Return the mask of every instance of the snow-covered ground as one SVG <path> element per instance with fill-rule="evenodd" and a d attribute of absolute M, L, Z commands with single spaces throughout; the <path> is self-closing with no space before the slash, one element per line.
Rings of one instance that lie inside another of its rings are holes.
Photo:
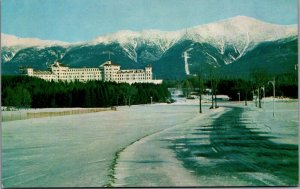
<path fill-rule="evenodd" d="M 261 131 L 265 132 L 269 135 L 275 137 L 270 139 L 271 141 L 279 143 L 294 144 L 298 144 L 298 125 L 299 121 L 298 114 L 298 100 L 284 99 L 275 99 L 275 112 L 273 118 L 273 98 L 268 98 L 262 101 L 262 108 L 260 109 L 254 108 L 254 103 L 250 103 L 250 105 L 253 109 L 257 111 L 248 111 L 243 114 L 247 114 L 252 117 L 256 124 L 251 126 L 257 128 Z"/>
<path fill-rule="evenodd" d="M 298 139 L 298 121 L 297 116 L 298 114 L 297 101 L 289 101 L 278 103 L 277 118 L 270 118 L 269 104 L 265 103 L 265 109 L 256 109 L 250 101 L 248 107 L 244 107 L 243 103 L 223 103 L 223 107 L 201 115 L 199 114 L 184 124 L 175 126 L 146 137 L 136 142 L 120 152 L 118 160 L 115 167 L 115 182 L 113 186 L 139 187 L 146 186 L 159 186 L 163 187 L 178 186 L 273 186 L 295 185 L 295 170 L 289 168 L 298 160 L 296 150 Z M 236 112 L 242 107 L 241 115 L 234 113 L 229 114 L 232 108 L 238 108 Z M 220 119 L 226 112 L 231 120 L 224 120 Z M 277 173 L 272 174 L 272 169 L 268 167 L 270 164 L 274 167 Z M 288 170 L 287 171 L 280 168 L 284 163 Z M 287 174 L 291 174 L 293 178 L 285 179 Z M 190 104 L 198 101 L 190 100 Z M 264 166 L 260 165 L 265 161 L 267 161 Z M 266 151 L 265 148 L 272 148 Z M 286 157 L 281 156 L 282 152 Z"/>
<path fill-rule="evenodd" d="M 251 182 L 236 178 L 230 178 L 225 175 L 217 176 L 204 175 L 200 177 L 192 170 L 186 167 L 179 155 L 190 148 L 179 141 L 194 137 L 193 142 L 209 143 L 209 133 L 202 133 L 201 137 L 193 135 L 194 129 L 201 125 L 211 125 L 220 117 L 230 111 L 231 107 L 243 107 L 241 115 L 248 114 L 253 122 L 259 122 L 254 126 L 259 130 L 268 131 L 268 135 L 276 137 L 270 139 L 279 144 L 295 144 L 298 131 L 298 106 L 297 101 L 291 102 L 278 102 L 274 119 L 270 107 L 272 103 L 265 103 L 266 110 L 257 110 L 250 102 L 248 107 L 244 109 L 242 104 L 223 103 L 224 107 L 213 110 L 209 110 L 210 103 L 203 104 L 203 114 L 199 114 L 198 99 L 192 100 L 181 100 L 174 104 L 160 104 L 118 107 L 118 111 L 112 111 L 54 117 L 41 118 L 4 122 L 2 124 L 2 182 L 5 187 L 69 187 L 88 186 L 92 187 L 109 186 L 186 186 L 229 185 L 233 184 L 240 185 L 247 185 Z M 200 162 L 207 165 L 214 162 L 208 158 L 198 157 Z M 269 124 L 267 128 L 264 123 Z M 271 126 L 271 131 L 267 130 Z M 234 183 L 231 179 L 236 179 Z"/>
<path fill-rule="evenodd" d="M 3 169 L 2 180 L 5 187 L 31 186 L 105 186 L 108 182 L 112 161 L 116 152 L 133 142 L 145 136 L 150 134 L 178 124 L 182 124 L 193 118 L 197 114 L 198 106 L 145 105 L 140 106 L 122 107 L 118 107 L 118 111 L 114 111 L 54 117 L 32 119 L 4 122 L 2 124 L 2 135 L 3 139 L 2 150 L 2 163 Z"/>
<path fill-rule="evenodd" d="M 132 186 L 137 187 L 150 186 L 154 187 L 191 186 L 201 186 L 196 176 L 191 173 L 191 171 L 184 168 L 182 162 L 176 158 L 176 152 L 168 147 L 177 139 L 183 139 L 187 137 L 194 126 L 200 123 L 211 124 L 213 119 L 218 117 L 229 109 L 222 108 L 211 110 L 204 108 L 205 114 L 197 114 L 191 119 L 185 122 L 166 129 L 158 133 L 145 137 L 129 146 L 124 150 L 121 151 L 119 158 L 115 167 L 115 182 L 111 185 L 118 187 L 128 187 Z M 176 148 L 183 148 L 185 147 L 180 145 Z"/>

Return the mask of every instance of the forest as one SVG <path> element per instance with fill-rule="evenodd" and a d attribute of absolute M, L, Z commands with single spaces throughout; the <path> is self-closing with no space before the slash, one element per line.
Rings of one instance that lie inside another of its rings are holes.
<path fill-rule="evenodd" d="M 214 94 L 228 95 L 232 101 L 240 100 L 252 100 L 253 96 L 258 96 L 258 93 L 260 99 L 264 97 L 273 96 L 273 85 L 269 82 L 275 80 L 275 85 L 276 97 L 286 97 L 296 99 L 298 98 L 298 74 L 296 73 L 283 74 L 274 76 L 269 75 L 260 70 L 258 71 L 253 71 L 250 78 L 245 79 L 233 77 L 219 77 L 218 74 L 207 76 L 205 77 L 200 75 L 196 76 L 190 76 L 183 80 L 170 80 L 164 81 L 168 88 L 182 88 L 183 90 L 184 96 L 188 97 L 191 93 L 195 92 L 199 93 L 199 89 L 201 89 L 201 94 L 206 94 L 205 89 L 211 89 Z"/>
<path fill-rule="evenodd" d="M 2 76 L 2 82 L 1 80 L 2 89 L 1 96 L 2 102 L 2 106 L 21 108 L 46 108 L 69 107 L 106 107 L 122 105 L 147 104 L 154 102 L 166 102 L 170 99 L 170 94 L 165 84 L 158 85 L 145 83 L 138 83 L 130 85 L 125 83 L 121 83 L 96 81 L 91 81 L 84 83 L 78 81 L 72 82 L 50 82 L 37 78 L 25 76 Z"/>
<path fill-rule="evenodd" d="M 275 82 L 276 97 L 285 97 L 298 99 L 298 77 L 297 73 L 293 74 L 283 74 L 275 76 L 268 76 L 262 71 L 256 71 L 251 74 L 251 79 L 231 78 L 222 78 L 215 74 L 208 77 L 194 76 L 190 76 L 183 80 L 171 80 L 165 81 L 160 85 L 144 83 L 138 83 L 130 85 L 125 83 L 121 83 L 97 81 L 91 81 L 84 83 L 78 81 L 72 82 L 50 82 L 37 78 L 25 76 L 3 76 L 1 81 L 2 87 L 1 97 L 2 101 L 2 106 L 21 108 L 45 108 L 68 107 L 106 107 L 122 105 L 148 104 L 152 102 L 173 102 L 170 95 L 168 88 L 181 88 L 187 98 L 192 93 L 197 95 L 206 93 L 205 89 L 211 89 L 214 95 L 221 94 L 229 96 L 231 100 L 252 100 L 253 96 L 258 96 L 259 103 L 264 96 L 273 96 L 273 87 L 270 82 L 274 80 Z"/>

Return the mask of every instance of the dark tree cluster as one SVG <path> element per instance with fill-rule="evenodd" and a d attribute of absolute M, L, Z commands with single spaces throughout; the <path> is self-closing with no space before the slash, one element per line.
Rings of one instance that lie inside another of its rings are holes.
<path fill-rule="evenodd" d="M 130 85 L 125 83 L 119 84 L 113 82 L 91 81 L 84 83 L 78 81 L 72 82 L 48 82 L 41 79 L 24 76 L 2 76 L 2 91 L 1 96 L 2 102 L 2 106 L 15 107 L 19 108 L 21 107 L 44 108 L 67 107 L 107 107 L 121 105 L 146 104 L 151 102 L 166 102 L 170 98 L 170 94 L 165 84 L 158 85 L 145 83 L 134 84 Z"/>
<path fill-rule="evenodd" d="M 193 76 L 181 81 L 167 81 L 167 85 L 171 88 L 182 88 L 185 96 L 187 96 L 194 91 L 198 91 L 199 93 L 199 88 L 202 89 L 202 94 L 205 94 L 204 88 L 208 88 L 212 89 L 218 94 L 222 94 L 227 95 L 234 101 L 239 100 L 239 95 L 241 101 L 248 100 L 253 100 L 253 93 L 256 97 L 259 91 L 260 100 L 265 92 L 265 96 L 273 96 L 273 86 L 268 82 L 273 80 L 273 77 L 265 74 L 265 73 L 258 71 L 257 72 L 253 72 L 251 78 L 246 79 L 236 78 L 220 78 L 204 79 L 198 76 Z M 298 98 L 298 77 L 297 73 L 293 74 L 283 74 L 275 76 L 276 86 L 275 84 L 276 92 L 276 97 L 281 97 Z M 261 89 L 264 88 L 264 91 Z"/>
<path fill-rule="evenodd" d="M 246 99 L 248 100 L 252 100 L 253 94 L 257 96 L 257 90 L 260 89 L 259 95 L 261 99 L 263 96 L 263 92 L 265 92 L 265 96 L 273 96 L 273 89 L 272 85 L 267 82 L 272 80 L 272 77 L 266 77 L 261 79 L 246 80 L 240 79 L 220 79 L 217 90 L 219 94 L 224 94 L 229 96 L 232 100 L 236 101 L 239 97 L 238 93 L 240 93 L 240 100 L 242 101 Z M 276 97 L 285 97 L 294 98 L 294 99 L 298 98 L 298 82 L 292 81 L 291 76 L 289 75 L 279 75 L 275 77 L 276 84 L 275 89 L 276 87 Z M 261 90 L 263 87 L 265 91 Z"/>

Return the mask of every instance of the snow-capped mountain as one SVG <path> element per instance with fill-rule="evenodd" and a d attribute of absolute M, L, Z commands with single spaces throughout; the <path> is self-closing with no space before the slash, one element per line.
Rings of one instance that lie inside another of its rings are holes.
<path fill-rule="evenodd" d="M 288 25 L 290 26 L 277 25 L 263 22 L 253 18 L 242 16 L 238 16 L 233 18 L 219 21 L 219 22 L 198 26 L 188 29 L 188 38 L 192 39 L 198 42 L 208 42 L 215 45 L 218 47 L 220 43 L 221 48 L 226 43 L 234 44 L 238 46 L 248 42 L 257 43 L 265 41 L 272 41 L 291 36 L 298 34 L 297 25 Z"/>
<path fill-rule="evenodd" d="M 92 44 L 97 44 L 101 43 L 105 44 L 112 43 L 119 43 L 133 60 L 137 62 L 137 57 L 136 52 L 139 47 L 144 45 L 157 46 L 160 50 L 162 54 L 178 41 L 187 40 L 191 40 L 195 42 L 208 43 L 212 45 L 219 50 L 221 54 L 223 54 L 227 45 L 231 45 L 237 53 L 237 56 L 229 55 L 231 58 L 230 63 L 240 58 L 246 51 L 251 49 L 260 42 L 267 41 L 274 41 L 279 39 L 297 35 L 298 31 L 296 25 L 285 26 L 272 24 L 263 22 L 256 19 L 244 16 L 239 16 L 224 20 L 214 23 L 197 26 L 183 30 L 167 32 L 168 31 L 151 30 L 139 32 L 129 31 L 128 30 L 102 36 L 98 37 L 89 43 Z"/>
<path fill-rule="evenodd" d="M 159 57 L 167 50 L 176 42 L 179 40 L 182 35 L 181 32 L 173 31 L 169 32 L 156 30 L 146 30 L 141 32 L 137 32 L 126 30 L 123 31 L 120 31 L 115 33 L 102 36 L 100 36 L 90 42 L 87 43 L 90 44 L 104 44 L 117 43 L 121 45 L 130 58 L 136 62 L 138 61 L 138 57 L 137 53 L 140 48 L 146 45 L 150 47 L 158 49 Z M 146 56 L 148 55 L 143 55 Z"/>
<path fill-rule="evenodd" d="M 1 45 L 2 47 L 6 47 L 19 46 L 20 48 L 25 47 L 39 46 L 40 47 L 51 46 L 58 45 L 62 46 L 70 44 L 69 43 L 58 41 L 43 40 L 35 38 L 20 38 L 13 35 L 9 35 L 7 34 L 1 33 Z"/>
<path fill-rule="evenodd" d="M 266 56 L 266 53 L 262 53 L 261 44 L 268 43 L 269 53 L 273 55 L 273 52 L 281 53 L 271 47 L 276 47 L 280 48 L 285 45 L 293 46 L 285 55 L 273 60 L 274 64 L 290 60 L 285 64 L 294 64 L 295 54 L 294 44 L 297 40 L 298 36 L 298 30 L 297 25 L 277 25 L 263 22 L 256 19 L 243 16 L 236 17 L 216 22 L 175 31 L 146 30 L 139 32 L 125 30 L 110 34 L 100 36 L 90 41 L 80 43 L 72 44 L 56 41 L 48 41 L 36 39 L 23 39 L 1 33 L 1 38 L 2 52 L 1 59 L 3 63 L 2 70 L 6 70 L 5 63 L 10 63 L 9 70 L 17 69 L 17 66 L 30 64 L 30 66 L 40 64 L 46 68 L 47 64 L 55 59 L 60 59 L 64 64 L 78 67 L 87 66 L 97 66 L 108 59 L 108 51 L 113 60 L 125 68 L 133 68 L 142 67 L 146 64 L 152 64 L 157 76 L 163 78 L 176 78 L 199 72 L 199 68 L 204 69 L 209 69 L 209 67 L 228 68 L 233 64 L 238 67 L 239 62 L 253 62 L 254 57 L 247 56 L 255 51 L 260 56 Z M 255 57 L 257 61 L 260 57 Z M 280 59 L 285 57 L 285 61 Z"/>
<path fill-rule="evenodd" d="M 166 48 L 170 47 L 173 43 L 182 39 L 190 39 L 196 42 L 208 42 L 212 43 L 218 47 L 220 42 L 238 44 L 242 41 L 248 40 L 248 36 L 250 41 L 258 43 L 258 42 L 275 40 L 286 37 L 290 36 L 297 35 L 297 25 L 277 25 L 263 22 L 256 19 L 244 16 L 238 16 L 236 17 L 219 21 L 214 23 L 202 25 L 177 31 L 170 31 L 148 30 L 137 32 L 126 30 L 98 37 L 90 42 L 94 44 L 99 43 L 108 43 L 117 42 L 121 44 L 142 42 L 141 43 L 147 42 L 160 43 L 164 42 L 167 45 L 163 46 Z"/>

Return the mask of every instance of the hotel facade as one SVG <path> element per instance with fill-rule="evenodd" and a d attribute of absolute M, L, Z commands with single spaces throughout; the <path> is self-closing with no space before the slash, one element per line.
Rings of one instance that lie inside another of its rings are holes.
<path fill-rule="evenodd" d="M 144 68 L 146 69 L 133 69 L 121 70 L 121 65 L 115 64 L 110 61 L 107 61 L 101 65 L 97 68 L 71 68 L 64 65 L 58 62 L 53 63 L 49 71 L 37 71 L 32 68 L 26 68 L 26 75 L 33 77 L 37 77 L 49 81 L 62 81 L 69 82 L 76 81 L 85 82 L 95 80 L 100 80 L 108 82 L 127 83 L 131 84 L 136 83 L 148 83 L 161 84 L 163 80 L 153 80 L 152 77 L 153 73 L 152 72 L 152 67 L 149 65 Z"/>

